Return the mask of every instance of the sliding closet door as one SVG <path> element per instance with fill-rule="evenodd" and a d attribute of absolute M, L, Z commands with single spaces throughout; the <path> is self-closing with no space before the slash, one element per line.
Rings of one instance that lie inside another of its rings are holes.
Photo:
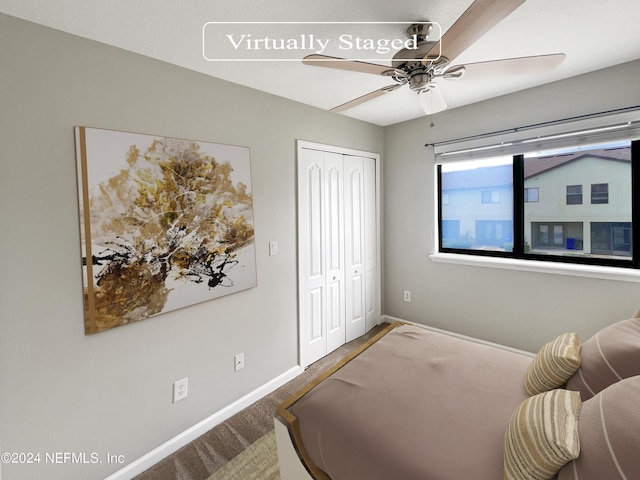
<path fill-rule="evenodd" d="M 362 157 L 344 156 L 344 169 L 345 181 L 344 185 L 345 205 L 345 231 L 346 315 L 346 342 L 365 334 L 365 285 L 366 277 L 364 231 L 364 163 Z"/>
<path fill-rule="evenodd" d="M 307 365 L 320 358 L 345 343 L 344 256 L 342 165 L 342 155 L 310 149 L 303 149 L 298 161 L 299 255 L 300 287 L 300 337 L 301 365 Z"/>

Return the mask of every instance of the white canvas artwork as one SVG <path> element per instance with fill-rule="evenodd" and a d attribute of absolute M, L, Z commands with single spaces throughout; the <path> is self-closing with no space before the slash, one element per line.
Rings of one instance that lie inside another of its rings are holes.
<path fill-rule="evenodd" d="M 85 333 L 90 334 L 137 321 L 159 314 L 256 286 L 255 253 L 249 148 L 188 140 L 84 127 L 76 127 L 76 140 L 85 308 Z"/>

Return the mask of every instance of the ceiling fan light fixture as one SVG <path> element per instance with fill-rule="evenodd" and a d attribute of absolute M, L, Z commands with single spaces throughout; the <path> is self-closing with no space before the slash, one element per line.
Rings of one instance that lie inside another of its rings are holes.
<path fill-rule="evenodd" d="M 447 105 L 441 93 L 438 89 L 435 84 L 428 84 L 423 90 L 416 92 L 418 101 L 423 110 L 426 115 L 431 115 L 442 111 L 446 109 Z"/>
<path fill-rule="evenodd" d="M 418 91 L 417 94 L 418 98 L 418 102 L 422 108 L 425 114 L 431 114 L 433 110 L 432 99 L 431 95 L 427 91 L 423 90 L 424 91 Z"/>

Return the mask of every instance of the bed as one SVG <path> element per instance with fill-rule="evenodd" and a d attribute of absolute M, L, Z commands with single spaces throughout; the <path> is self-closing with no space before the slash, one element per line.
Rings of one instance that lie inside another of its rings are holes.
<path fill-rule="evenodd" d="M 538 478 L 554 478 L 562 466 L 567 464 L 564 480 L 578 479 L 575 459 L 578 455 L 578 417 L 582 404 L 578 387 L 574 391 L 546 386 L 533 393 L 522 386 L 540 364 L 540 355 L 545 348 L 555 356 L 560 350 L 566 353 L 567 336 L 549 343 L 536 355 L 456 337 L 396 321 L 390 325 L 342 362 L 333 367 L 278 407 L 275 422 L 281 480 L 323 479 L 346 480 L 368 479 L 497 480 L 504 477 L 507 463 L 505 457 L 510 429 L 518 430 L 514 434 L 516 464 L 520 461 L 517 443 L 521 437 L 518 414 L 530 416 L 535 408 L 546 409 L 550 395 L 562 395 L 557 405 L 568 408 L 562 418 L 573 418 L 571 434 L 561 435 L 573 440 L 565 456 L 551 474 Z M 640 321 L 634 318 L 632 326 L 638 341 L 631 348 L 640 352 Z M 503 478 L 535 478 L 517 465 L 513 473 Z M 626 468 L 640 475 L 638 460 L 631 455 Z M 622 438 L 621 444 L 640 447 L 640 438 Z M 579 363 L 559 380 L 564 383 L 579 370 Z M 573 350 L 581 351 L 576 335 L 572 334 Z M 640 390 L 639 380 L 631 386 L 631 391 Z M 640 367 L 638 360 L 630 370 L 632 374 Z M 532 401 L 545 396 L 538 406 L 533 406 Z M 602 476 L 593 478 L 618 478 Z"/>

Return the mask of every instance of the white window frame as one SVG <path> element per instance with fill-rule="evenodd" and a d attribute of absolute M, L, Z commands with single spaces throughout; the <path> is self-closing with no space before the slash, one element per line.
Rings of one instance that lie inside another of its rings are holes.
<path fill-rule="evenodd" d="M 536 126 L 516 128 L 506 131 L 448 142 L 433 144 L 434 166 L 452 161 L 476 160 L 505 155 L 516 155 L 537 150 L 546 150 L 574 146 L 578 143 L 587 143 L 592 144 L 632 139 L 640 139 L 640 107 L 615 113 L 597 114 L 580 119 L 573 119 Z M 434 217 L 434 250 L 428 257 L 435 263 L 441 263 L 501 269 L 628 282 L 640 283 L 640 269 L 546 261 L 542 260 L 507 258 L 488 256 L 467 255 L 462 253 L 446 253 L 438 251 L 439 239 L 439 221 L 437 211 Z M 438 209 L 438 176 L 434 174 L 434 206 Z"/>

